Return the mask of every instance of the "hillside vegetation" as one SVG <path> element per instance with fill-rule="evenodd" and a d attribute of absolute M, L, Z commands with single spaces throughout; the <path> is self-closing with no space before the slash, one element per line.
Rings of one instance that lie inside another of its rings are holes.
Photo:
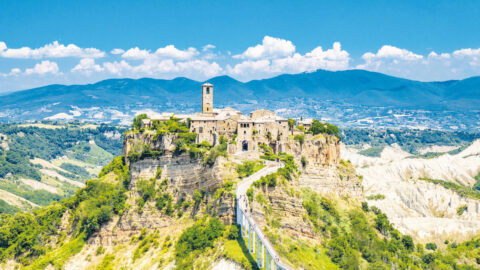
<path fill-rule="evenodd" d="M 126 134 L 131 139 L 141 133 L 156 141 L 170 136 L 174 149 L 161 151 L 142 140 L 135 141 L 142 149 L 133 147 L 127 156 L 117 156 L 101 169 L 97 178 L 86 181 L 85 187 L 78 189 L 73 196 L 26 213 L 0 214 L 0 268 L 44 269 L 52 266 L 57 269 L 81 268 L 100 269 L 174 269 L 208 269 L 220 261 L 227 260 L 245 269 L 258 269 L 255 263 L 255 254 L 250 254 L 237 226 L 222 221 L 229 219 L 219 214 L 221 208 L 232 208 L 236 183 L 264 167 L 265 161 L 250 159 L 235 163 L 226 154 L 226 141 L 223 137 L 217 146 L 213 147 L 205 143 L 197 144 L 191 140 L 192 136 L 177 119 L 155 123 L 155 130 L 141 130 L 135 127 Z M 447 243 L 445 248 L 429 243 L 425 245 L 415 243 L 411 236 L 401 234 L 379 209 L 348 195 L 320 194 L 298 184 L 303 164 L 296 164 L 294 156 L 284 153 L 274 153 L 270 147 L 263 145 L 260 158 L 266 160 L 279 160 L 286 165 L 275 173 L 259 178 L 247 192 L 248 199 L 254 210 L 252 214 L 259 224 L 282 258 L 296 268 L 317 269 L 476 269 L 480 264 L 480 237 L 461 243 Z M 211 179 L 220 183 L 214 188 L 195 188 L 190 195 L 183 189 L 159 167 L 147 167 L 160 158 L 186 162 L 191 166 L 198 166 L 208 175 L 220 168 L 231 171 L 227 179 Z M 337 164 L 353 170 L 350 163 L 342 161 Z M 74 144 L 84 150 L 86 145 Z M 142 177 L 148 172 L 152 177 Z"/>
<path fill-rule="evenodd" d="M 33 124 L 0 124 L 0 189 L 7 193 L 6 198 L 0 198 L 0 213 L 8 213 L 35 208 L 36 205 L 44 206 L 53 201 L 57 201 L 72 196 L 78 187 L 83 186 L 86 180 L 96 177 L 101 167 L 107 165 L 113 156 L 121 154 L 122 142 L 122 133 L 124 129 L 116 127 L 103 125 L 98 126 L 75 123 L 64 124 L 44 122 Z"/>
<path fill-rule="evenodd" d="M 300 269 L 439 269 L 477 269 L 480 265 L 480 238 L 476 238 L 464 243 L 449 243 L 445 249 L 437 249 L 432 242 L 425 245 L 414 242 L 411 236 L 404 235 L 394 228 L 385 214 L 375 207 L 371 207 L 365 202 L 360 202 L 353 198 L 334 195 L 321 195 L 308 188 L 299 188 L 294 179 L 288 180 L 284 180 L 256 184 L 255 189 L 251 191 L 251 200 L 261 207 L 266 222 L 264 229 L 270 240 L 282 257 L 295 268 Z M 290 216 L 291 210 L 285 212 L 285 204 L 278 202 L 279 193 L 286 197 L 282 201 L 300 200 L 303 209 L 295 210 L 304 213 L 301 222 L 295 221 L 295 216 Z M 313 236 L 308 233 L 299 236 L 299 232 L 308 232 L 312 230 Z M 272 178 L 268 175 L 265 179 Z"/>
<path fill-rule="evenodd" d="M 480 133 L 476 132 L 454 131 L 425 130 L 405 129 L 377 129 L 345 128 L 341 131 L 342 137 L 342 141 L 345 145 L 352 146 L 360 146 L 368 144 L 372 147 L 361 152 L 362 155 L 379 157 L 382 149 L 386 146 L 390 146 L 397 143 L 404 151 L 416 155 L 420 155 L 419 150 L 428 146 L 457 146 L 458 148 L 450 152 L 452 155 L 458 153 L 476 139 L 480 138 Z"/>

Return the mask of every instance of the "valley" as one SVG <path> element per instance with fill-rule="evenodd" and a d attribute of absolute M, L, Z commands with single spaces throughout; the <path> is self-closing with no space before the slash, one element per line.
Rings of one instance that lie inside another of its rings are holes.
<path fill-rule="evenodd" d="M 0 124 L 1 143 L 0 148 L 0 189 L 3 195 L 0 199 L 0 212 L 13 213 L 22 210 L 31 210 L 72 196 L 77 189 L 84 187 L 86 181 L 97 176 L 100 171 L 113 157 L 121 152 L 122 127 L 114 127 L 78 124 L 72 123 L 68 124 L 62 123 L 44 123 L 42 124 Z"/>

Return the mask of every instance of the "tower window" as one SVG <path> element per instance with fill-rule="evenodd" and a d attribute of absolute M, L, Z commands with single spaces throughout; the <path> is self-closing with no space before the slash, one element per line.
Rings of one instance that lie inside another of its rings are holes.
<path fill-rule="evenodd" d="M 210 94 L 210 88 L 208 86 L 206 89 L 206 94 Z"/>

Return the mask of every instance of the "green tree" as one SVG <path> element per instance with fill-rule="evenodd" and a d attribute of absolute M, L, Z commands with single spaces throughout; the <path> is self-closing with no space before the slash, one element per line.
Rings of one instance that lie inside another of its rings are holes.
<path fill-rule="evenodd" d="M 144 119 L 148 119 L 148 116 L 145 114 L 140 114 L 134 118 L 133 121 L 133 125 L 134 129 L 139 130 L 141 128 L 142 120 Z"/>
<path fill-rule="evenodd" d="M 412 237 L 408 235 L 404 235 L 402 238 L 402 242 L 404 246 L 407 250 L 413 250 L 414 246 L 414 243 Z"/>
<path fill-rule="evenodd" d="M 431 250 L 435 250 L 437 249 L 437 245 L 434 243 L 427 243 L 425 246 L 425 248 Z"/>
<path fill-rule="evenodd" d="M 322 133 L 330 134 L 331 135 L 335 135 L 339 134 L 339 129 L 337 126 L 327 123 L 323 123 L 316 119 L 315 118 L 312 122 L 312 125 L 310 129 L 314 135 Z"/>
<path fill-rule="evenodd" d="M 288 121 L 288 125 L 289 129 L 293 135 L 293 131 L 296 124 L 296 120 L 289 118 Z"/>

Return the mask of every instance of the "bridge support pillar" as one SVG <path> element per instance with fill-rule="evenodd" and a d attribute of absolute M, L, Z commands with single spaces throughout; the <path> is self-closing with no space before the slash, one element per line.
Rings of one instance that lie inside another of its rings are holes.
<path fill-rule="evenodd" d="M 256 256 L 257 258 L 257 266 L 261 267 L 260 259 L 260 255 L 261 249 L 259 247 L 259 237 L 257 237 L 257 242 L 256 240 L 257 248 Z"/>
<path fill-rule="evenodd" d="M 263 243 L 261 241 L 261 263 L 260 267 L 263 267 L 261 268 L 265 267 L 265 248 Z"/>
<path fill-rule="evenodd" d="M 252 230 L 252 253 L 255 253 L 256 249 L 256 234 L 255 230 Z"/>
<path fill-rule="evenodd" d="M 248 223 L 247 221 L 247 223 L 249 228 L 248 229 L 248 242 L 249 240 L 248 248 L 250 253 L 252 253 L 251 248 L 251 237 L 252 239 L 251 234 L 251 229 Z"/>
<path fill-rule="evenodd" d="M 266 253 L 266 268 L 265 266 L 266 270 L 270 270 L 270 267 L 269 269 L 270 265 L 270 260 L 269 262 L 270 258 L 268 251 Z"/>

